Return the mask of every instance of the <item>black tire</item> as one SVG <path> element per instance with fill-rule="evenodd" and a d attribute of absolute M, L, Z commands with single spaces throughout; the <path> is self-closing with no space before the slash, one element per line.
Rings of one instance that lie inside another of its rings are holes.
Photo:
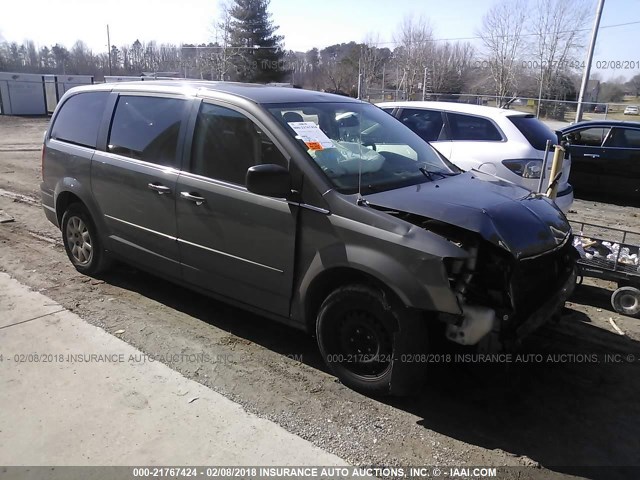
<path fill-rule="evenodd" d="M 629 316 L 636 317 L 640 314 L 640 290 L 634 287 L 628 286 L 623 286 L 614 291 L 611 297 L 611 304 L 615 311 L 621 314 Z"/>
<path fill-rule="evenodd" d="M 69 205 L 62 218 L 61 226 L 62 238 L 67 255 L 74 266 L 81 273 L 92 276 L 104 271 L 109 267 L 111 262 L 103 248 L 101 239 L 94 222 L 85 206 L 79 203 Z"/>
<path fill-rule="evenodd" d="M 427 333 L 426 322 L 420 315 L 393 301 L 379 289 L 363 285 L 349 285 L 337 289 L 326 298 L 319 311 L 316 324 L 316 331 L 319 348 L 325 362 L 344 385 L 368 395 L 392 395 L 401 396 L 419 392 L 424 380 L 426 362 L 419 356 L 427 351 Z"/>

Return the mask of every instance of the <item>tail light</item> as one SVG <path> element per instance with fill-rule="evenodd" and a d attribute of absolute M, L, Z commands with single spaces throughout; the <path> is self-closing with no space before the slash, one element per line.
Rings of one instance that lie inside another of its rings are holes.
<path fill-rule="evenodd" d="M 521 177 L 531 179 L 539 179 L 542 168 L 542 160 L 538 159 L 509 159 L 502 161 L 502 164 L 515 174 Z"/>

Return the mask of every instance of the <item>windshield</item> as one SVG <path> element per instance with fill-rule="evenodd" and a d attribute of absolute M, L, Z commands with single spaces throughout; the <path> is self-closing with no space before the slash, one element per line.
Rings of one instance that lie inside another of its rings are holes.
<path fill-rule="evenodd" d="M 340 193 L 350 194 L 359 192 L 363 194 L 381 191 L 443 178 L 460 171 L 408 128 L 385 112 L 370 104 L 346 103 L 306 103 L 267 107 L 270 112 L 303 147 Z"/>

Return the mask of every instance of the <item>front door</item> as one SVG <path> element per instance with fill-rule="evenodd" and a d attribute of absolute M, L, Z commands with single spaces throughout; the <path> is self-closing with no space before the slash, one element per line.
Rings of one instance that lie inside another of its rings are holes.
<path fill-rule="evenodd" d="M 247 168 L 257 164 L 279 164 L 288 168 L 287 161 L 266 131 L 244 113 L 225 107 L 203 102 L 198 113 L 190 153 L 190 162 L 178 179 L 176 208 L 178 229 L 178 241 L 182 263 L 183 278 L 189 283 L 233 299 L 282 316 L 289 316 L 295 251 L 296 215 L 295 208 L 284 199 L 269 198 L 251 193 L 244 187 Z"/>
<path fill-rule="evenodd" d="M 571 159 L 571 169 L 569 182 L 571 183 L 579 197 L 581 192 L 600 194 L 604 193 L 604 187 L 606 183 L 603 178 L 606 174 L 608 161 L 602 145 L 610 130 L 610 127 L 590 127 L 565 134 L 565 138 L 571 145 L 570 149 Z"/>

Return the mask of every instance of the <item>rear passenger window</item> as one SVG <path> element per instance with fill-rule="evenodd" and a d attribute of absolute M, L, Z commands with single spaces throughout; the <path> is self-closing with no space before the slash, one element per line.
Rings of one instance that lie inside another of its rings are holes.
<path fill-rule="evenodd" d="M 98 132 L 108 97 L 110 92 L 88 92 L 74 95 L 65 101 L 56 117 L 51 134 L 51 138 L 90 148 L 96 148 Z"/>
<path fill-rule="evenodd" d="M 626 147 L 624 148 L 640 148 L 640 130 L 626 129 L 625 131 Z"/>
<path fill-rule="evenodd" d="M 399 119 L 408 127 L 420 136 L 423 140 L 430 141 L 444 140 L 444 125 L 442 113 L 438 111 L 407 109 L 403 109 Z"/>
<path fill-rule="evenodd" d="M 276 164 L 288 168 L 287 161 L 269 137 L 253 121 L 242 114 L 230 109 L 214 105 L 203 103 L 198 114 L 193 141 L 190 172 L 196 174 L 245 186 L 246 173 L 249 167 L 260 164 Z"/>
<path fill-rule="evenodd" d="M 178 163 L 177 152 L 178 135 L 187 104 L 185 100 L 170 98 L 138 96 L 119 96 L 108 140 L 107 151 L 113 153 L 164 166 L 176 167 Z"/>
<path fill-rule="evenodd" d="M 468 115 L 451 113 L 447 113 L 447 115 L 451 129 L 452 140 L 465 140 L 488 141 L 502 141 L 502 136 L 494 124 L 489 120 L 479 117 Z"/>
<path fill-rule="evenodd" d="M 640 148 L 640 130 L 636 130 L 620 128 L 613 128 L 610 134 L 604 143 L 603 147 L 628 148 Z"/>

